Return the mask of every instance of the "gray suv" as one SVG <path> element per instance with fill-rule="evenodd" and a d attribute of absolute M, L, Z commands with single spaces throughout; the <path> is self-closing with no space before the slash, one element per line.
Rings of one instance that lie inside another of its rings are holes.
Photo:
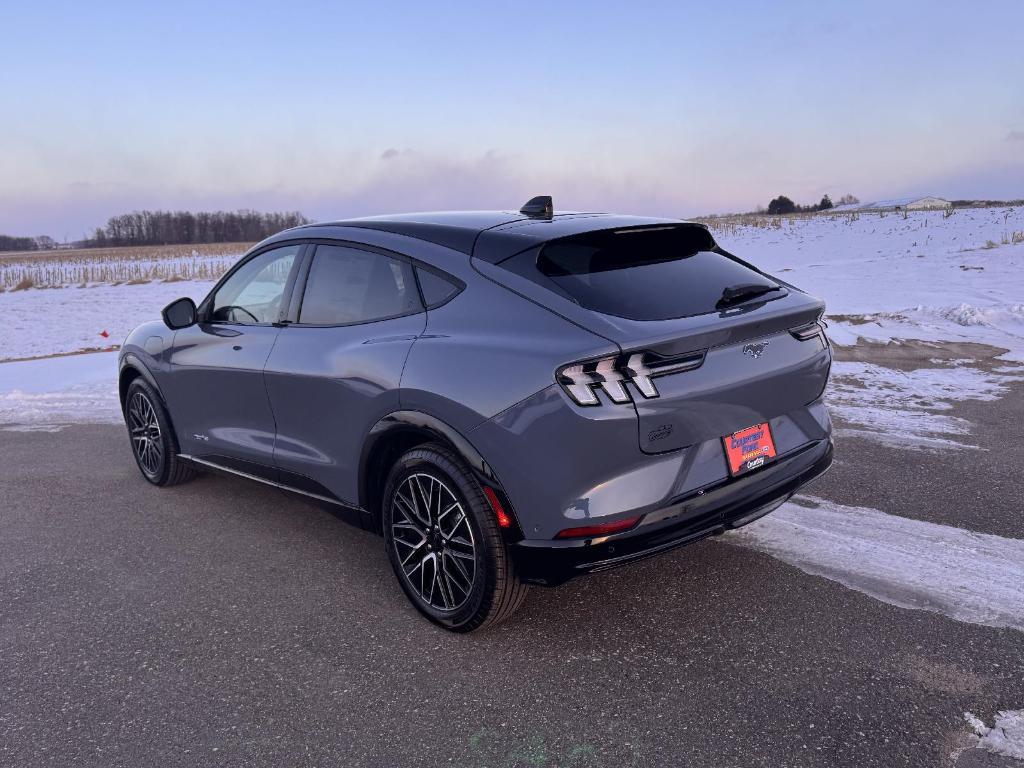
<path fill-rule="evenodd" d="M 120 352 L 120 396 L 135 458 L 145 479 L 158 486 L 174 485 L 207 468 L 239 475 L 327 505 L 358 525 L 380 534 L 401 587 L 418 611 L 449 630 L 470 631 L 503 620 L 520 605 L 530 584 L 555 585 L 579 574 L 615 567 L 743 525 L 769 512 L 829 467 L 832 458 L 831 423 L 822 399 L 832 358 L 822 324 L 823 302 L 725 252 L 702 225 L 675 220 L 589 213 L 553 214 L 550 198 L 541 197 L 516 212 L 451 212 L 364 218 L 305 226 L 281 232 L 250 249 L 199 305 L 182 298 L 130 334 Z"/>

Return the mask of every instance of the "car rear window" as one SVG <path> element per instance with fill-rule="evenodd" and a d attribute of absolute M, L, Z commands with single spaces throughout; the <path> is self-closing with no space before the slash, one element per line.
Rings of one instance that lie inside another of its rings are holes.
<path fill-rule="evenodd" d="M 502 265 L 547 287 L 592 310 L 634 320 L 661 320 L 715 312 L 726 288 L 757 286 L 776 287 L 775 282 L 736 260 L 713 250 L 715 241 L 704 227 L 692 225 L 597 231 L 549 242 L 540 249 L 515 257 Z M 535 260 L 531 266 L 524 260 Z"/>

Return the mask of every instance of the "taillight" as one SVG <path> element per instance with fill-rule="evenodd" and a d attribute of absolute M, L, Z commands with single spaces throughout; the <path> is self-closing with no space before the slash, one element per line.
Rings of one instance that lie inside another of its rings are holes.
<path fill-rule="evenodd" d="M 812 323 L 805 326 L 793 329 L 789 334 L 802 341 L 806 341 L 812 339 L 816 336 L 824 336 L 825 330 L 822 328 L 820 323 Z"/>
<path fill-rule="evenodd" d="M 632 399 L 630 384 L 645 398 L 657 398 L 659 394 L 653 379 L 659 376 L 695 369 L 703 363 L 705 353 L 701 352 L 669 359 L 661 357 L 651 352 L 633 352 L 617 356 L 612 356 L 565 366 L 557 371 L 556 380 L 576 403 L 583 406 L 596 406 L 602 404 L 597 394 L 598 388 L 604 391 L 614 404 L 630 403 Z"/>
<path fill-rule="evenodd" d="M 601 523 L 565 529 L 556 534 L 556 539 L 591 537 L 610 535 L 628 530 L 636 526 L 643 516 L 635 516 L 611 522 Z"/>

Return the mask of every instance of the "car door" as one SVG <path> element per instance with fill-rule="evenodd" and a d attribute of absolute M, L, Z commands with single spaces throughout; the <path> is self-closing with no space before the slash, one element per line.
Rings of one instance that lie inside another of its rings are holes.
<path fill-rule="evenodd" d="M 379 419 L 399 408 L 399 382 L 411 345 L 425 327 L 426 317 L 412 264 L 396 254 L 362 246 L 319 243 L 299 278 L 295 293 L 300 297 L 266 363 L 266 382 L 277 425 L 274 455 L 282 483 L 355 506 L 358 500 L 358 471 L 360 454 L 366 433 Z"/>
<path fill-rule="evenodd" d="M 275 425 L 264 381 L 264 366 L 281 330 L 279 323 L 286 306 L 305 245 L 294 243 L 264 249 L 238 264 L 221 282 L 199 308 L 199 323 L 176 332 L 172 346 L 166 395 L 182 453 L 266 477 L 276 476 L 273 459 Z"/>

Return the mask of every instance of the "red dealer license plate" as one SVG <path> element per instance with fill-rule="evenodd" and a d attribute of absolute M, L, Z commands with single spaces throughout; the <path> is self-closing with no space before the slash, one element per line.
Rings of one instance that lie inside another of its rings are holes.
<path fill-rule="evenodd" d="M 762 423 L 736 432 L 722 438 L 731 475 L 735 477 L 758 468 L 770 462 L 776 455 L 776 451 L 768 423 Z"/>

